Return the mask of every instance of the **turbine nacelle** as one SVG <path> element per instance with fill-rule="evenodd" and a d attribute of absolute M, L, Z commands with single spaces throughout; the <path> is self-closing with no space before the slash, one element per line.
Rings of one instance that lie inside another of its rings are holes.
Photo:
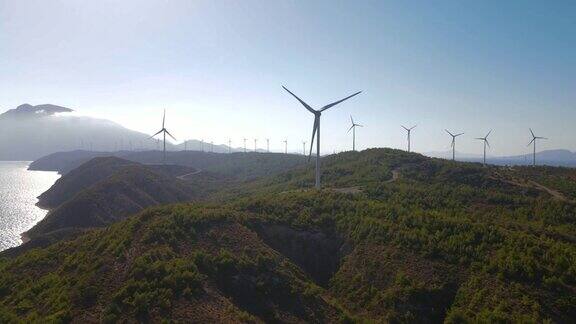
<path fill-rule="evenodd" d="M 308 160 L 310 161 L 315 138 L 317 141 L 317 150 L 316 173 L 316 188 L 320 188 L 319 162 L 320 154 L 319 135 L 320 121 L 321 113 L 326 110 L 361 93 L 361 90 L 353 94 L 335 102 L 329 104 L 317 110 L 314 109 L 309 105 L 285 87 L 285 86 L 281 86 L 296 99 L 310 112 L 314 114 L 314 123 L 313 127 L 312 138 L 310 142 L 310 151 Z"/>
<path fill-rule="evenodd" d="M 351 126 L 348 130 L 349 133 L 350 131 L 351 130 L 356 127 L 364 127 L 363 125 L 355 123 L 352 116 L 350 114 Z"/>
<path fill-rule="evenodd" d="M 489 148 L 490 146 L 489 141 L 487 139 L 491 133 L 492 131 L 491 129 L 486 135 L 485 137 L 475 138 L 477 140 L 481 140 L 486 143 Z"/>
<path fill-rule="evenodd" d="M 548 138 L 536 136 L 532 130 L 533 129 L 529 129 L 532 136 L 532 140 L 529 142 L 527 146 L 529 146 L 536 141 L 536 140 L 541 139 L 547 140 Z"/>

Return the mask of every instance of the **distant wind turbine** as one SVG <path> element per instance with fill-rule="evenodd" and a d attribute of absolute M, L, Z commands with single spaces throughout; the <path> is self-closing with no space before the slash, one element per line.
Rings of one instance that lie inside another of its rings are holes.
<path fill-rule="evenodd" d="M 407 151 L 410 152 L 411 152 L 411 131 L 418 125 L 415 125 L 410 128 L 404 127 L 406 126 L 401 125 L 401 127 L 405 129 L 407 132 L 407 144 L 408 142 Z"/>
<path fill-rule="evenodd" d="M 228 144 L 228 153 L 231 153 L 231 140 L 229 137 Z"/>
<path fill-rule="evenodd" d="M 267 153 L 269 153 L 270 152 L 269 147 L 269 138 L 266 139 L 267 145 Z"/>
<path fill-rule="evenodd" d="M 257 150 L 257 140 L 255 137 L 254 142 L 254 152 L 258 151 Z"/>
<path fill-rule="evenodd" d="M 243 138 L 244 148 L 244 153 L 246 153 L 246 143 L 247 139 L 245 138 Z"/>
<path fill-rule="evenodd" d="M 444 130 L 452 137 L 451 147 L 452 146 L 453 159 L 451 160 L 455 161 L 455 155 L 456 137 L 463 135 L 464 133 L 455 134 L 455 135 L 448 131 L 448 130 Z"/>
<path fill-rule="evenodd" d="M 351 126 L 348 130 L 349 133 L 351 129 L 353 133 L 353 151 L 355 151 L 355 131 L 356 127 L 363 127 L 363 125 L 357 124 L 354 121 L 351 115 L 350 116 Z"/>
<path fill-rule="evenodd" d="M 303 155 L 306 155 L 306 141 L 302 141 L 303 147 Z"/>
<path fill-rule="evenodd" d="M 486 165 L 486 148 L 487 146 L 490 147 L 490 145 L 487 139 L 490 134 L 491 134 L 492 130 L 490 130 L 486 135 L 485 137 L 477 138 L 475 139 L 483 141 L 483 164 Z"/>
<path fill-rule="evenodd" d="M 213 141 L 211 141 L 210 144 L 211 145 L 210 148 L 210 152 L 213 152 Z"/>
<path fill-rule="evenodd" d="M 548 138 L 536 136 L 532 130 L 531 128 L 530 131 L 530 132 L 532 136 L 532 139 L 528 145 L 529 147 L 532 143 L 533 145 L 533 166 L 536 166 L 536 144 L 537 140 L 542 139 L 547 140 Z"/>
<path fill-rule="evenodd" d="M 347 97 L 327 105 L 323 107 L 318 110 L 314 110 L 314 109 L 291 92 L 287 88 L 283 86 L 284 89 L 294 97 L 310 112 L 314 114 L 314 123 L 310 151 L 309 160 L 310 160 L 314 143 L 314 140 L 317 134 L 317 140 L 316 142 L 317 146 L 315 178 L 315 186 L 318 190 L 321 187 L 320 182 L 320 120 L 322 112 L 340 103 L 361 93 L 361 91 L 355 93 Z"/>
<path fill-rule="evenodd" d="M 286 138 L 283 142 L 285 145 L 285 154 L 287 154 L 287 140 Z"/>
<path fill-rule="evenodd" d="M 161 133 L 163 133 L 163 162 L 165 165 L 166 161 L 166 134 L 167 134 L 173 139 L 176 141 L 176 138 L 170 134 L 168 130 L 165 127 L 165 109 L 164 111 L 162 123 L 162 129 L 155 134 L 151 136 L 151 138 Z"/>

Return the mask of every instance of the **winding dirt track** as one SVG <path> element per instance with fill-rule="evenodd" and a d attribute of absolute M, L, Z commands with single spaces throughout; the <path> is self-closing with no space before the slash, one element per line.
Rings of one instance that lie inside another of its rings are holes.
<path fill-rule="evenodd" d="M 515 186 L 526 188 L 534 188 L 547 193 L 555 199 L 566 202 L 574 202 L 566 197 L 562 193 L 558 191 L 543 185 L 533 180 L 519 179 L 512 176 L 510 179 L 505 176 L 503 176 L 499 173 L 495 172 L 496 179 Z"/>
<path fill-rule="evenodd" d="M 341 193 L 350 194 L 357 194 L 362 192 L 363 191 L 362 187 L 358 186 L 354 186 L 356 187 L 335 188 L 331 189 L 332 191 Z M 384 183 L 391 183 L 398 180 L 400 177 L 400 171 L 397 169 L 391 170 L 392 174 L 392 175 L 391 179 L 384 181 Z"/>
<path fill-rule="evenodd" d="M 176 177 L 181 180 L 186 180 L 187 177 L 191 176 L 196 175 L 202 172 L 202 170 L 196 170 L 196 171 L 186 174 Z"/>

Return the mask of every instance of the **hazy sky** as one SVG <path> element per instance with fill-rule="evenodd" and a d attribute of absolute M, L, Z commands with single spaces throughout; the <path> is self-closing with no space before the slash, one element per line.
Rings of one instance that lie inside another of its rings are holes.
<path fill-rule="evenodd" d="M 288 138 L 290 150 L 301 150 L 301 140 L 309 141 L 314 117 L 280 87 L 285 85 L 311 105 L 319 107 L 360 90 L 362 94 L 326 112 L 322 118 L 322 142 L 324 153 L 351 148 L 351 135 L 346 133 L 350 114 L 367 127 L 357 130 L 359 148 L 382 146 L 405 148 L 405 135 L 399 124 L 419 124 L 413 134 L 413 148 L 420 152 L 449 150 L 450 139 L 443 128 L 466 133 L 458 142 L 458 151 L 481 153 L 481 143 L 474 140 L 494 128 L 491 154 L 514 154 L 528 152 L 529 127 L 551 140 L 541 143 L 540 148 L 576 148 L 576 1 L 461 1 L 245 1 L 150 1 L 0 0 L 0 112 L 26 102 L 33 104 L 52 103 L 77 109 L 80 114 L 110 119 L 136 130 L 152 133 L 159 129 L 163 107 L 167 109 L 168 128 L 178 139 L 193 138 L 223 143 L 230 137 L 238 147 L 242 138 L 271 138 L 271 147 L 281 150 L 283 138 Z"/>

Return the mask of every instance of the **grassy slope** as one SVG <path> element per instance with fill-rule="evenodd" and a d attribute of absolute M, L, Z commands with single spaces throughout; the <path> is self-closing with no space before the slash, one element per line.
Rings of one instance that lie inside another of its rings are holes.
<path fill-rule="evenodd" d="M 148 207 L 172 203 L 188 201 L 194 197 L 194 191 L 183 182 L 173 177 L 151 170 L 144 166 L 136 164 L 123 166 L 115 162 L 115 170 L 101 180 L 90 185 L 85 189 L 75 193 L 76 186 L 55 185 L 64 193 L 68 194 L 67 189 L 76 195 L 61 204 L 30 230 L 26 233 L 31 239 L 56 230 L 68 228 L 80 228 L 101 227 L 125 218 Z M 61 179 L 65 181 L 79 179 L 72 174 L 68 174 Z"/>
<path fill-rule="evenodd" d="M 73 197 L 79 192 L 110 176 L 125 166 L 136 165 L 133 162 L 113 157 L 97 157 L 87 162 L 76 169 L 73 170 L 65 176 L 58 179 L 54 185 L 48 190 L 43 193 L 39 196 L 39 205 L 46 208 L 54 208 Z"/>
<path fill-rule="evenodd" d="M 76 318 L 88 321 L 124 318 L 190 318 L 199 320 L 334 321 L 350 314 L 356 319 L 410 322 L 514 321 L 535 322 L 569 322 L 576 314 L 576 207 L 570 201 L 560 201 L 534 186 L 521 186 L 502 179 L 523 178 L 525 174 L 503 168 L 484 168 L 477 164 L 452 163 L 394 150 L 379 149 L 344 153 L 326 158 L 323 165 L 325 186 L 329 188 L 360 187 L 363 191 L 355 196 L 330 190 L 320 192 L 305 190 L 313 181 L 311 167 L 307 166 L 269 178 L 247 182 L 241 187 L 227 188 L 215 195 L 213 205 L 181 206 L 157 208 L 106 229 L 87 234 L 73 241 L 30 252 L 13 260 L 0 261 L 0 303 L 4 316 Z M 547 185 L 562 191 L 550 180 Z M 542 183 L 550 177 L 539 175 Z M 393 171 L 399 177 L 391 182 Z"/>

